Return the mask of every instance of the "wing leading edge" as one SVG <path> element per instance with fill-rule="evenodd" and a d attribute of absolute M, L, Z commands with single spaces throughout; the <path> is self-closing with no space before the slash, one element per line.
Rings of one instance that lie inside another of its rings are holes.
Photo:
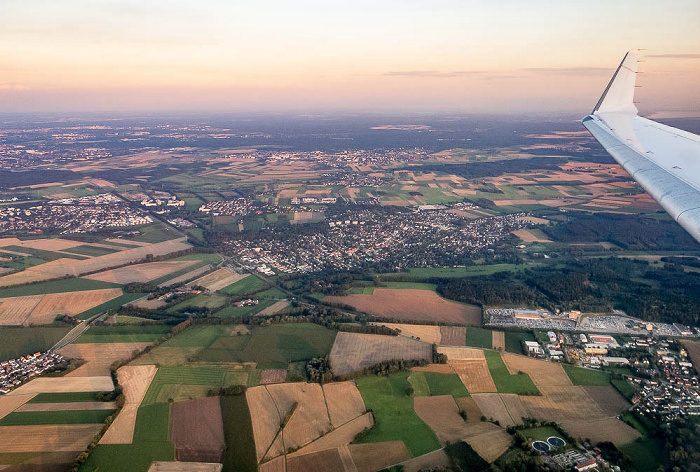
<path fill-rule="evenodd" d="M 700 243 L 700 136 L 640 117 L 633 101 L 639 50 L 633 50 L 626 54 L 592 113 L 583 119 L 583 124 L 617 162 L 683 227 Z"/>

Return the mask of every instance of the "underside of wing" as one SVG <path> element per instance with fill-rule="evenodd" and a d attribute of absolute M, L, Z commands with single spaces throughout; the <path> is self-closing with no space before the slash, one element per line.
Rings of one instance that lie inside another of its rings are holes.
<path fill-rule="evenodd" d="M 583 124 L 617 162 L 680 224 L 700 243 L 700 136 L 655 122 L 638 116 L 633 100 L 638 58 L 638 50 L 627 52 L 592 114 L 583 119 Z"/>

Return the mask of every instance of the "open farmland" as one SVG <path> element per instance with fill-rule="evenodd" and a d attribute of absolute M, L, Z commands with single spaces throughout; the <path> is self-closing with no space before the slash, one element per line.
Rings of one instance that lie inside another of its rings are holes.
<path fill-rule="evenodd" d="M 695 341 L 683 340 L 682 343 L 687 351 L 694 366 L 696 370 L 700 371 L 700 342 Z"/>
<path fill-rule="evenodd" d="M 290 304 L 287 300 L 280 300 L 275 302 L 269 306 L 264 308 L 255 315 L 257 316 L 270 316 L 274 315 L 283 310 Z"/>
<path fill-rule="evenodd" d="M 630 408 L 631 404 L 619 393 L 617 389 L 609 385 L 607 386 L 588 386 L 584 387 L 589 396 L 590 396 L 603 411 L 607 416 L 618 416 Z"/>
<path fill-rule="evenodd" d="M 36 425 L 0 426 L 0 453 L 43 452 L 76 452 L 83 451 L 87 445 L 102 428 L 102 424 L 81 424 L 67 425 Z"/>
<path fill-rule="evenodd" d="M 196 261 L 167 261 L 163 262 L 154 262 L 131 265 L 115 269 L 108 270 L 85 276 L 83 277 L 88 279 L 121 284 L 125 284 L 135 282 L 148 282 L 193 265 Z"/>
<path fill-rule="evenodd" d="M 8 395 L 21 395 L 35 393 L 51 393 L 111 391 L 114 387 L 112 380 L 110 376 L 96 376 L 92 377 L 42 377 L 36 378 L 10 392 Z"/>
<path fill-rule="evenodd" d="M 221 268 L 203 276 L 187 284 L 189 286 L 203 286 L 208 290 L 213 292 L 219 290 L 237 282 L 247 277 L 247 274 L 239 274 L 235 272 L 232 272 L 225 268 Z"/>
<path fill-rule="evenodd" d="M 189 365 L 185 366 L 160 366 L 143 400 L 144 405 L 171 401 L 179 401 L 206 396 L 209 390 L 232 385 L 247 385 L 249 372 L 237 366 L 213 365 Z"/>
<path fill-rule="evenodd" d="M 606 386 L 610 384 L 610 375 L 606 372 L 583 368 L 565 364 L 563 366 L 564 370 L 571 381 L 573 385 L 590 386 Z"/>
<path fill-rule="evenodd" d="M 585 419 L 575 420 L 561 420 L 560 424 L 572 437 L 582 439 L 589 439 L 594 442 L 609 441 L 613 443 L 618 447 L 633 441 L 641 436 L 637 430 L 616 418 L 607 418 Z"/>
<path fill-rule="evenodd" d="M 225 445 L 222 415 L 219 397 L 208 397 L 204 398 L 172 403 L 170 414 L 170 439 L 175 445 L 175 453 L 177 461 L 194 462 L 222 462 Z"/>
<path fill-rule="evenodd" d="M 447 364 L 453 372 L 457 374 L 469 393 L 488 392 L 495 392 L 496 388 L 483 351 L 476 349 L 461 347 L 446 347 L 442 346 L 438 348 L 438 352 L 446 355 L 448 359 Z"/>
<path fill-rule="evenodd" d="M 334 382 L 323 385 L 323 391 L 328 408 L 331 424 L 335 428 L 336 428 L 364 414 L 366 410 L 362 397 L 354 381 L 347 381 L 345 382 Z"/>
<path fill-rule="evenodd" d="M 175 461 L 171 462 L 167 461 L 155 461 L 148 470 L 147 472 L 222 472 L 222 464 L 216 463 L 186 462 L 179 462 Z"/>
<path fill-rule="evenodd" d="M 410 459 L 411 455 L 406 446 L 402 441 L 384 441 L 382 442 L 359 444 L 351 444 L 348 449 L 358 472 L 374 472 L 404 461 Z"/>
<path fill-rule="evenodd" d="M 0 396 L 0 420 L 24 405 L 32 399 L 36 394 L 26 394 L 24 395 L 6 395 Z"/>
<path fill-rule="evenodd" d="M 476 325 L 481 323 L 481 308 L 449 301 L 442 298 L 431 290 L 375 288 L 371 295 L 360 294 L 341 296 L 330 296 L 323 298 L 324 302 L 349 305 L 360 311 L 379 317 L 397 319 L 408 321 L 437 321 Z"/>
<path fill-rule="evenodd" d="M 68 276 L 77 276 L 110 268 L 124 265 L 144 259 L 148 253 L 154 256 L 166 255 L 175 252 L 185 250 L 191 247 L 182 238 L 162 242 L 125 250 L 97 257 L 80 260 L 64 258 L 30 267 L 23 271 L 0 277 L 0 286 L 5 287 L 42 281 Z"/>
<path fill-rule="evenodd" d="M 257 472 L 257 464 L 255 443 L 252 426 L 252 421 L 245 393 L 240 395 L 226 396 L 220 397 L 221 408 L 226 446 L 224 453 L 223 463 L 226 471 L 249 472 Z"/>
<path fill-rule="evenodd" d="M 466 346 L 466 333 L 467 329 L 466 327 L 444 326 L 440 326 L 440 335 L 441 339 L 439 344 L 446 346 Z"/>
<path fill-rule="evenodd" d="M 413 338 L 430 343 L 440 344 L 441 338 L 441 327 L 430 325 L 422 325 L 406 324 L 390 323 L 376 322 L 370 324 L 384 326 L 395 330 L 399 330 L 400 335 Z"/>
<path fill-rule="evenodd" d="M 141 403 L 156 373 L 156 366 L 122 366 L 117 372 L 118 380 L 123 389 L 125 400 L 125 404 L 107 431 L 100 440 L 100 444 L 132 444 L 138 407 Z"/>
<path fill-rule="evenodd" d="M 533 382 L 527 373 L 511 373 L 507 368 L 500 353 L 492 351 L 484 351 L 491 376 L 497 389 L 498 393 L 513 393 L 521 395 L 534 395 L 538 394 L 538 389 Z M 559 367 L 558 365 L 552 364 Z"/>
<path fill-rule="evenodd" d="M 128 325 L 106 325 L 92 326 L 74 342 L 80 344 L 105 344 L 109 345 L 113 344 L 130 343 L 145 343 L 149 344 L 161 339 L 171 333 L 172 327 L 168 325 L 156 324 L 148 324 L 144 325 L 136 324 Z"/>
<path fill-rule="evenodd" d="M 494 350 L 505 351 L 506 347 L 505 336 L 505 332 L 501 331 L 492 331 L 492 347 Z"/>
<path fill-rule="evenodd" d="M 39 325 L 52 323 L 57 315 L 65 315 L 74 316 L 122 295 L 121 289 L 117 288 L 102 289 L 60 293 L 51 293 L 43 295 L 35 295 L 15 297 L 0 299 L 0 324 L 7 325 Z"/>
<path fill-rule="evenodd" d="M 357 383 L 367 408 L 373 411 L 375 419 L 375 426 L 359 438 L 356 442 L 369 443 L 402 440 L 413 457 L 427 453 L 440 448 L 440 444 L 435 434 L 416 414 L 413 405 L 413 398 L 409 393 L 408 372 L 401 372 L 384 377 L 364 377 L 357 379 Z"/>
<path fill-rule="evenodd" d="M 260 385 L 265 385 L 279 383 L 285 383 L 287 375 L 287 370 L 283 369 L 263 369 L 260 374 Z"/>
<path fill-rule="evenodd" d="M 467 426 L 464 420 L 459 414 L 459 410 L 457 405 L 452 397 L 448 395 L 441 396 L 419 397 L 414 397 L 414 408 L 416 413 L 435 433 L 440 441 L 443 445 L 461 440 L 466 436 Z"/>
<path fill-rule="evenodd" d="M 67 377 L 76 377 L 105 376 L 110 374 L 110 365 L 116 361 L 128 358 L 136 351 L 140 351 L 151 343 L 123 343 L 101 344 L 70 344 L 62 348 L 58 352 L 62 355 L 71 358 L 83 359 L 87 362 L 75 370 L 67 374 Z"/>
<path fill-rule="evenodd" d="M 399 336 L 389 336 L 340 332 L 336 337 L 330 356 L 330 361 L 333 372 L 337 375 L 346 375 L 385 361 L 397 359 L 412 360 L 424 359 L 428 361 L 432 359 L 432 344 Z"/>
<path fill-rule="evenodd" d="M 512 443 L 512 437 L 502 428 L 490 423 L 485 422 L 467 423 L 467 435 L 463 440 L 470 445 L 477 454 L 487 462 L 492 463 L 508 450 Z"/>
<path fill-rule="evenodd" d="M 340 454 L 338 449 L 329 449 L 323 451 L 291 457 L 287 459 L 286 468 L 287 472 L 344 472 L 345 468 Z"/>
<path fill-rule="evenodd" d="M 332 448 L 347 446 L 361 433 L 369 429 L 374 425 L 372 413 L 368 412 L 338 427 L 295 452 L 291 455 L 304 454 L 321 451 Z"/>
<path fill-rule="evenodd" d="M 522 423 L 522 418 L 527 418 L 531 417 L 529 411 L 518 395 L 512 394 L 484 393 L 471 395 L 482 414 L 487 417 L 499 422 L 500 426 L 507 427 L 518 425 Z"/>

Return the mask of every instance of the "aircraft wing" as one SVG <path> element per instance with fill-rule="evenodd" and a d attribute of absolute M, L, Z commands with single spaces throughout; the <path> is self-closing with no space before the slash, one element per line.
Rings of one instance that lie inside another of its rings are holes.
<path fill-rule="evenodd" d="M 583 119 L 583 124 L 617 162 L 682 226 L 700 243 L 700 136 L 640 117 L 633 101 L 638 62 L 638 49 L 627 53 L 591 114 Z"/>

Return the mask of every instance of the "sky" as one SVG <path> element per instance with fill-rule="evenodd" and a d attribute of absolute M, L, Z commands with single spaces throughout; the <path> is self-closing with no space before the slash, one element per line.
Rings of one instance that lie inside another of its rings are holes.
<path fill-rule="evenodd" d="M 647 48 L 637 95 L 640 111 L 647 116 L 700 114 L 700 0 L 677 0 L 672 3 L 646 0 L 527 0 L 422 0 L 283 1 L 177 0 L 1 0 L 0 9 L 0 112 L 93 111 L 334 111 L 502 113 L 542 112 L 589 113 L 627 49 Z"/>

